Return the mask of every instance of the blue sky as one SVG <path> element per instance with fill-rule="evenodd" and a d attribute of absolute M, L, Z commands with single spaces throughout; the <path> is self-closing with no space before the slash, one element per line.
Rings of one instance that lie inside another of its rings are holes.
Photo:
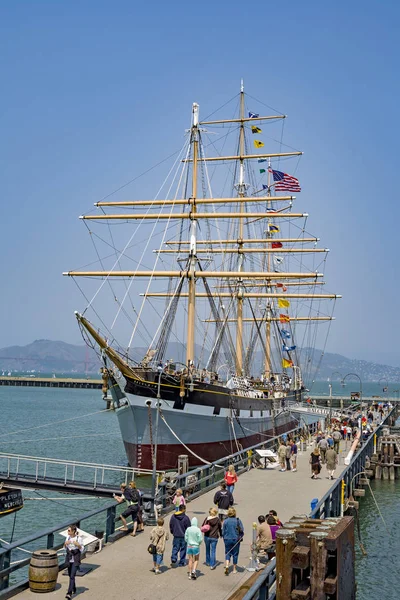
<path fill-rule="evenodd" d="M 284 1 L 280 3 L 204 2 L 147 3 L 90 1 L 74 3 L 37 1 L 0 2 L 0 149 L 2 293 L 0 303 L 0 347 L 45 338 L 76 342 L 80 339 L 72 312 L 82 307 L 81 297 L 71 280 L 62 277 L 61 272 L 89 262 L 90 241 L 77 217 L 91 208 L 93 203 L 179 148 L 190 119 L 191 102 L 198 101 L 204 116 L 237 94 L 241 76 L 245 79 L 246 91 L 289 116 L 285 126 L 285 142 L 305 152 L 297 174 L 304 188 L 298 206 L 310 213 L 309 227 L 331 251 L 327 272 L 328 290 L 343 294 L 326 350 L 396 365 L 400 359 L 395 333 L 400 325 L 396 302 L 399 295 L 398 242 L 399 211 L 396 189 L 399 129 L 398 25 L 400 5 L 386 1 L 384 11 L 371 1 L 325 3 Z M 126 198 L 148 197 L 154 190 L 149 181 L 140 186 L 140 181 L 127 188 Z"/>

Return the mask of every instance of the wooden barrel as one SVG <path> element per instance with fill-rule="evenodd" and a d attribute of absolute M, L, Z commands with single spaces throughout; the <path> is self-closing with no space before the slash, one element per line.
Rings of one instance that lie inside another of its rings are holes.
<path fill-rule="evenodd" d="M 58 562 L 57 551 L 49 549 L 50 550 L 38 550 L 33 553 L 30 561 L 29 572 L 29 586 L 31 591 L 37 593 L 44 593 L 54 591 L 56 586 L 59 569 Z"/>

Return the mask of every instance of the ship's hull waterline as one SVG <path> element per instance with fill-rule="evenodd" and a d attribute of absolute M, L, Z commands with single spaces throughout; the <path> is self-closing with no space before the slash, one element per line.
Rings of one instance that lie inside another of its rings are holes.
<path fill-rule="evenodd" d="M 219 414 L 215 414 L 215 407 L 202 404 L 185 403 L 184 408 L 174 408 L 174 401 L 164 400 L 161 395 L 160 404 L 161 408 L 158 418 L 157 449 L 157 470 L 177 469 L 178 455 L 188 454 L 190 466 L 199 466 L 204 461 L 212 462 L 235 452 L 242 448 L 248 448 L 294 428 L 298 423 L 290 413 L 282 412 L 273 418 L 270 410 L 238 410 L 219 407 Z M 128 381 L 125 390 L 128 404 L 117 409 L 118 420 L 129 464 L 135 468 L 149 469 L 153 468 L 152 455 L 156 435 L 157 419 L 156 398 L 148 396 L 133 394 L 128 391 L 132 382 Z M 254 397 L 251 405 L 256 406 Z M 265 408 L 265 401 L 259 403 Z"/>

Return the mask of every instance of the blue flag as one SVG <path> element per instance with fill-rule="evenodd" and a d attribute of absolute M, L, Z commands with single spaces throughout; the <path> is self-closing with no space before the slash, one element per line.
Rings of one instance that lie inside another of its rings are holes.
<path fill-rule="evenodd" d="M 249 112 L 248 115 L 249 113 L 249 117 L 250 119 L 254 118 L 258 118 L 260 116 L 258 115 L 260 114 L 256 113 Z"/>
<path fill-rule="evenodd" d="M 262 187 L 263 190 L 268 189 L 268 185 L 267 184 L 263 184 Z"/>
<path fill-rule="evenodd" d="M 284 339 L 290 339 L 291 336 L 289 332 L 283 329 L 279 332 L 281 333 L 281 337 Z"/>
<path fill-rule="evenodd" d="M 261 163 L 266 162 L 266 159 L 262 158 L 260 158 L 259 160 L 258 158 L 258 163 Z"/>
<path fill-rule="evenodd" d="M 282 347 L 282 350 L 287 352 L 294 351 L 296 348 L 296 346 L 291 346 L 289 347 L 284 344 Z"/>

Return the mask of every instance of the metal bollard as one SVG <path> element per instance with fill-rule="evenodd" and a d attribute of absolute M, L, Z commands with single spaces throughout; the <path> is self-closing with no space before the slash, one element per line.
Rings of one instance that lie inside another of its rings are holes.
<path fill-rule="evenodd" d="M 259 568 L 259 563 L 257 559 L 257 550 L 256 546 L 257 530 L 257 523 L 253 522 L 252 527 L 252 537 L 251 552 L 251 556 L 249 564 L 245 567 L 246 570 L 250 572 L 257 571 Z"/>

